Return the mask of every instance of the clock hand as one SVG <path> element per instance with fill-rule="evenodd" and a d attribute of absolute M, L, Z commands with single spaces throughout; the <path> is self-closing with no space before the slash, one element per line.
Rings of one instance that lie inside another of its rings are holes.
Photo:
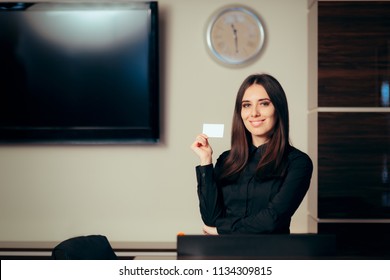
<path fill-rule="evenodd" d="M 236 54 L 237 52 L 238 54 L 238 41 L 237 30 L 234 25 L 235 24 L 231 24 L 231 25 L 233 32 L 233 37 L 235 41 Z"/>

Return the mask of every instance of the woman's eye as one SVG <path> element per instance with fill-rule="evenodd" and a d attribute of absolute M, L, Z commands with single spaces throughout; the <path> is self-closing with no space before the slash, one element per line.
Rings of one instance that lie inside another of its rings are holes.
<path fill-rule="evenodd" d="M 250 107 L 250 104 L 249 103 L 246 103 L 242 104 L 243 109 L 244 108 L 246 108 Z"/>
<path fill-rule="evenodd" d="M 270 102 L 268 101 L 264 102 L 261 102 L 260 104 L 261 106 L 265 106 L 265 107 L 270 105 Z"/>

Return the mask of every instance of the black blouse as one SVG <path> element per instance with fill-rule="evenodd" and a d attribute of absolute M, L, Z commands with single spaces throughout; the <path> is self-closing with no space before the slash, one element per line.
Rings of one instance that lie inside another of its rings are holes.
<path fill-rule="evenodd" d="M 216 227 L 219 234 L 229 234 L 233 233 L 242 234 L 273 233 L 288 233 L 292 216 L 301 203 L 309 187 L 313 168 L 312 162 L 308 155 L 290 145 L 286 159 L 288 159 L 286 176 L 263 179 L 259 179 L 255 174 L 255 170 L 262 155 L 262 145 L 258 148 L 252 146 L 248 163 L 246 167 L 235 182 L 222 186 L 215 181 L 215 173 L 221 166 L 229 151 L 224 152 L 218 159 L 214 168 L 212 164 L 204 166 L 196 166 L 200 210 L 202 219 L 206 225 Z"/>

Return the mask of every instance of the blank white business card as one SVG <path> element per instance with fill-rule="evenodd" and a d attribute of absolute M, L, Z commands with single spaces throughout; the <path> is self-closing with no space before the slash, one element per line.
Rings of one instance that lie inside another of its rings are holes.
<path fill-rule="evenodd" d="M 223 138 L 224 130 L 224 124 L 203 124 L 203 134 L 206 134 L 208 137 L 213 138 Z"/>

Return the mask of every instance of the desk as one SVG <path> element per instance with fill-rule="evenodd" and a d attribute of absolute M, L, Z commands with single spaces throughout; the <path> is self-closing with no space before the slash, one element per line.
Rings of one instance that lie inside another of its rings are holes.
<path fill-rule="evenodd" d="M 334 235 L 302 234 L 263 234 L 259 235 L 221 235 L 217 236 L 193 235 L 177 236 L 177 255 L 178 259 L 300 259 L 333 259 L 336 255 L 336 241 Z"/>

